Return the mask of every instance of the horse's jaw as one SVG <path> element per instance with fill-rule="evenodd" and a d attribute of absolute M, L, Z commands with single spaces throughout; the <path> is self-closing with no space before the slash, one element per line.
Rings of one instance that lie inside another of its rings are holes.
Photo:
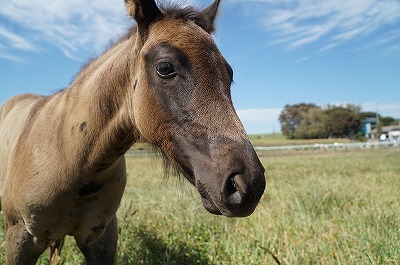
<path fill-rule="evenodd" d="M 208 212 L 218 215 L 223 215 L 227 217 L 246 217 L 253 213 L 265 189 L 266 183 L 264 172 L 265 171 L 258 158 L 254 150 L 249 142 L 225 141 L 215 141 L 214 144 L 206 147 L 197 145 L 192 145 L 187 141 L 184 143 L 179 144 L 171 158 L 176 167 L 199 192 L 203 205 Z"/>

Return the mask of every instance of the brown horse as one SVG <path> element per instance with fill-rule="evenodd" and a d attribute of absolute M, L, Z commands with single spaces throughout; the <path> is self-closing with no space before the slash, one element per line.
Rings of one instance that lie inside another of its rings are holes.
<path fill-rule="evenodd" d="M 116 214 L 126 183 L 126 175 L 124 153 L 141 137 L 161 149 L 169 161 L 197 188 L 204 206 L 210 213 L 233 217 L 242 217 L 250 215 L 258 204 L 265 188 L 264 170 L 233 107 L 230 93 L 233 71 L 218 49 L 210 35 L 214 30 L 214 22 L 219 4 L 218 0 L 202 11 L 191 8 L 159 8 L 153 0 L 125 0 L 128 12 L 138 23 L 126 35 L 100 56 L 85 66 L 67 89 L 51 96 L 25 95 L 17 96 L 7 101 L 0 110 L 0 174 L 1 200 L 6 228 L 6 248 L 8 264 L 34 264 L 44 250 L 67 235 L 74 237 L 88 264 L 114 264 L 118 234 Z"/>

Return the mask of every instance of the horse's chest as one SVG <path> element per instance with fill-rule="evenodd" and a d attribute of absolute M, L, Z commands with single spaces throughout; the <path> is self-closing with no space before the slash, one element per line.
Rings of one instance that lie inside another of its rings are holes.
<path fill-rule="evenodd" d="M 82 232 L 84 230 L 92 229 L 94 227 L 103 225 L 113 218 L 118 208 L 125 186 L 125 178 L 109 183 L 88 182 L 88 184 L 81 186 L 78 190 L 78 196 L 75 201 L 75 214 L 76 224 L 72 233 Z"/>
<path fill-rule="evenodd" d="M 38 202 L 31 201 L 29 207 L 25 207 L 21 212 L 27 228 L 35 237 L 40 238 L 49 242 L 56 240 L 66 235 L 72 235 L 72 236 L 92 233 L 94 228 L 105 226 L 114 216 L 118 208 L 125 186 L 125 176 L 121 176 L 113 181 L 106 183 L 92 182 L 82 185 L 77 185 L 77 188 L 71 190 L 65 193 L 58 194 L 45 204 Z"/>

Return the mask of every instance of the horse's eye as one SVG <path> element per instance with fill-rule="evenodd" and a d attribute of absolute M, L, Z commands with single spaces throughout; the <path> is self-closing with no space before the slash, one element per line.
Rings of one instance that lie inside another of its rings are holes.
<path fill-rule="evenodd" d="M 158 75 L 162 78 L 168 79 L 171 78 L 175 77 L 177 74 L 172 64 L 168 62 L 161 62 L 156 65 L 156 70 Z"/>

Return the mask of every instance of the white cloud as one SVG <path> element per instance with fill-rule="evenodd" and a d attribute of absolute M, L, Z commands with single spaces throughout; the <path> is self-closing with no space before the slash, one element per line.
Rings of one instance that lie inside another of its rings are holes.
<path fill-rule="evenodd" d="M 49 44 L 60 49 L 69 57 L 74 58 L 82 50 L 97 53 L 101 51 L 111 39 L 123 34 L 129 23 L 124 8 L 123 0 L 101 0 L 93 1 L 73 0 L 65 1 L 43 0 L 38 1 L 26 0 L 8 0 L 0 2 L 0 15 L 6 18 L 13 25 L 18 25 L 15 31 L 0 26 L 0 40 L 10 46 L 2 53 L 18 50 L 40 51 L 42 47 Z M 257 10 L 264 10 L 263 25 L 267 30 L 276 33 L 276 39 L 271 44 L 283 44 L 289 48 L 294 49 L 324 40 L 317 52 L 325 52 L 345 42 L 371 34 L 388 25 L 400 22 L 400 1 L 390 0 L 253 0 L 230 0 L 230 3 L 243 3 L 247 5 L 257 5 Z M 371 46 L 382 47 L 379 56 L 400 56 L 400 33 L 376 38 Z M 186 3 L 203 6 L 199 0 L 187 0 Z"/>
<path fill-rule="evenodd" d="M 400 118 L 400 102 L 396 103 L 381 103 L 377 101 L 373 102 L 366 102 L 361 104 L 362 111 L 370 111 L 375 112 L 377 111 L 379 113 L 383 116 L 391 116 L 394 118 Z"/>
<path fill-rule="evenodd" d="M 253 2 L 257 2 L 258 10 L 263 10 L 263 6 L 265 7 L 263 12 L 264 16 L 262 20 L 263 25 L 267 30 L 276 34 L 276 40 L 272 41 L 272 44 L 283 44 L 287 47 L 293 49 L 297 48 L 317 42 L 321 42 L 318 52 L 326 51 L 351 40 L 364 37 L 383 29 L 387 26 L 393 26 L 400 21 L 400 1 L 390 0 L 290 0 L 284 1 L 280 0 L 254 0 Z M 381 43 L 381 47 L 388 50 L 387 55 L 400 54 L 400 48 L 395 44 L 400 42 L 400 36 L 397 35 L 386 43 Z M 249 4 L 248 1 L 239 0 L 234 1 Z M 380 41 L 378 36 L 374 41 Z"/>
<path fill-rule="evenodd" d="M 43 0 L 39 1 L 23 0 L 9 0 L 0 2 L 0 15 L 4 17 L 16 27 L 15 29 L 18 33 L 12 33 L 3 27 L 0 28 L 0 39 L 6 39 L 10 47 L 19 50 L 33 50 L 38 51 L 37 47 L 50 44 L 62 50 L 65 55 L 73 58 L 76 53 L 83 50 L 87 51 L 100 52 L 110 40 L 123 33 L 128 26 L 127 19 L 125 13 L 123 1 L 119 0 L 105 0 L 89 1 L 75 0 L 63 1 Z M 24 37 L 20 37 L 23 33 Z"/>
<path fill-rule="evenodd" d="M 311 59 L 310 57 L 302 57 L 297 59 L 291 62 L 294 63 L 294 64 L 302 62 L 307 61 Z"/>
<path fill-rule="evenodd" d="M 321 48 L 316 51 L 316 53 L 322 53 L 332 49 L 340 44 L 339 42 L 332 42 L 334 43 L 330 43 Z"/>
<path fill-rule="evenodd" d="M 36 49 L 32 43 L 28 40 L 27 39 L 12 32 L 11 32 L 5 28 L 0 25 L 0 37 L 2 37 L 7 42 L 11 44 L 14 48 L 24 50 L 29 50 L 33 51 L 36 50 Z"/>
<path fill-rule="evenodd" d="M 237 112 L 239 116 L 242 121 L 253 122 L 275 121 L 277 121 L 280 113 L 283 110 L 279 108 L 262 108 L 258 109 L 247 109 L 237 110 Z"/>
<path fill-rule="evenodd" d="M 384 103 L 379 100 L 375 100 L 377 101 L 364 102 L 360 103 L 354 103 L 357 105 L 361 107 L 361 111 L 364 112 L 378 112 L 380 115 L 385 116 L 389 116 L 395 118 L 400 118 L 400 101 L 398 102 L 384 102 Z M 353 103 L 345 102 L 330 102 L 328 103 L 320 106 L 325 109 L 328 105 L 331 106 L 339 106 L 346 107 L 348 104 L 355 104 Z M 397 94 L 392 96 L 396 98 Z"/>
<path fill-rule="evenodd" d="M 373 48 L 382 47 L 386 47 L 380 51 L 376 56 L 377 57 L 391 57 L 400 56 L 400 29 L 395 29 L 385 33 L 374 41 L 375 42 L 369 43 L 367 44 L 362 47 L 358 48 L 361 50 L 365 50 Z"/>
<path fill-rule="evenodd" d="M 61 1 L 47 0 L 34 1 L 30 0 L 6 0 L 0 2 L 0 15 L 6 18 L 15 28 L 20 34 L 15 33 L 0 26 L 0 41 L 5 39 L 9 49 L 3 49 L 1 57 L 7 59 L 18 58 L 12 53 L 16 50 L 23 50 L 40 51 L 39 47 L 51 45 L 62 51 L 67 57 L 79 60 L 79 52 L 88 52 L 94 55 L 104 50 L 108 43 L 113 40 L 124 34 L 126 30 L 133 22 L 128 22 L 130 19 L 125 12 L 124 0 L 98 0 L 94 1 L 76 0 Z M 197 5 L 198 0 L 181 0 L 182 5 L 186 5 L 190 4 Z"/>
<path fill-rule="evenodd" d="M 7 52 L 1 51 L 0 49 L 0 58 L 1 58 L 11 61 L 19 63 L 22 63 L 26 61 L 22 58 L 18 56 L 15 56 Z"/>
<path fill-rule="evenodd" d="M 261 108 L 259 109 L 245 109 L 237 110 L 239 117 L 243 124 L 247 132 L 251 134 L 279 132 L 280 128 L 279 120 L 278 119 L 282 109 L 278 108 Z"/>

